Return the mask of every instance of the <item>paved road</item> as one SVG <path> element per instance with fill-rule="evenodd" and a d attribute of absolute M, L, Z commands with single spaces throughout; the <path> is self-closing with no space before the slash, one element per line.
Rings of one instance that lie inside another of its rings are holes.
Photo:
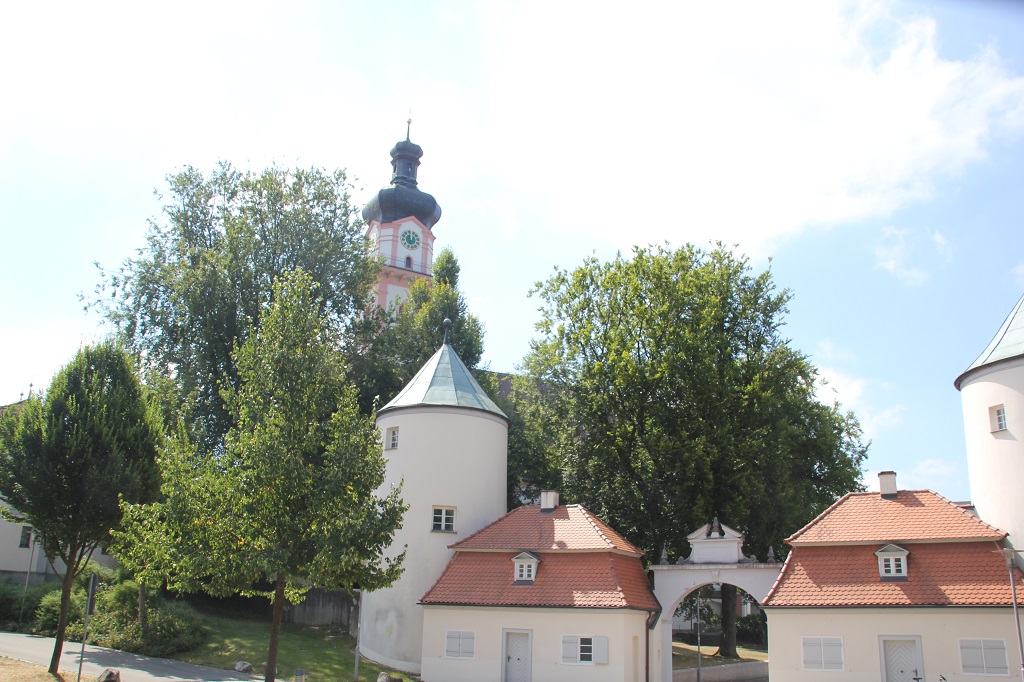
<path fill-rule="evenodd" d="M 164 659 L 147 657 L 105 648 L 87 645 L 82 662 L 82 680 L 94 680 L 106 667 L 120 670 L 122 682 L 207 682 L 237 680 L 253 681 L 254 677 L 229 671 Z M 51 638 L 0 631 L 0 656 L 11 658 L 48 667 L 53 651 L 55 640 Z M 76 679 L 81 651 L 81 643 L 65 643 L 60 664 L 60 669 L 77 673 L 70 681 Z"/>

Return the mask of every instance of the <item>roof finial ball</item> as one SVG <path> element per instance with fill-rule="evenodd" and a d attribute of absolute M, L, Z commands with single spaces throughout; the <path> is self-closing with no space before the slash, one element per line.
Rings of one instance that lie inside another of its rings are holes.
<path fill-rule="evenodd" d="M 449 318 L 444 318 L 443 325 L 445 329 L 444 345 L 450 345 L 450 335 L 453 325 L 453 321 Z"/>

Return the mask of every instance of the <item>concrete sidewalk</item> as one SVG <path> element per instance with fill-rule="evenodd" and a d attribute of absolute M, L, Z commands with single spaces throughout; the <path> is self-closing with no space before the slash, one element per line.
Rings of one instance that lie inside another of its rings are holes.
<path fill-rule="evenodd" d="M 148 657 L 95 646 L 87 645 L 82 662 L 82 679 L 93 681 L 106 667 L 120 670 L 122 682 L 213 682 L 241 680 L 249 682 L 259 678 L 230 671 L 195 665 L 172 660 Z M 53 652 L 55 640 L 51 638 L 8 632 L 0 632 L 0 656 L 11 658 L 47 667 Z M 76 673 L 75 677 L 69 677 L 68 682 L 76 679 L 81 651 L 81 643 L 65 642 L 60 664 L 61 670 Z"/>

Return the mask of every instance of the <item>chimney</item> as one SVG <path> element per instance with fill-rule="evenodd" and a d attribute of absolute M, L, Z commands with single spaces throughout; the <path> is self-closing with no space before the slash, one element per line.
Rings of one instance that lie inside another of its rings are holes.
<path fill-rule="evenodd" d="M 896 499 L 897 495 L 896 472 L 892 471 L 883 471 L 878 474 L 879 478 L 879 485 L 882 499 Z"/>
<path fill-rule="evenodd" d="M 540 504 L 542 513 L 552 513 L 559 503 L 559 491 L 545 490 L 541 492 Z"/>

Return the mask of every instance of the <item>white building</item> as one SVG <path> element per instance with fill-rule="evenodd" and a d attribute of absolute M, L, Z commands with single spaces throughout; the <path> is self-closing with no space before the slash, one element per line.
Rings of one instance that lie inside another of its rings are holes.
<path fill-rule="evenodd" d="M 448 546 L 466 538 L 506 513 L 508 418 L 489 398 L 445 339 L 445 343 L 396 397 L 378 411 L 377 423 L 383 434 L 387 471 L 381 494 L 395 486 L 403 485 L 401 495 L 408 507 L 401 528 L 396 532 L 390 555 L 406 551 L 403 575 L 392 587 L 363 594 L 360 612 L 360 652 L 367 658 L 405 672 L 420 673 L 423 636 L 423 607 L 418 603 L 442 573 L 454 553 Z"/>
<path fill-rule="evenodd" d="M 1024 496 L 1020 488 L 1024 480 L 1024 296 L 1022 296 L 983 352 L 968 369 L 955 380 L 954 384 L 961 394 L 964 418 L 967 457 L 972 501 L 981 518 L 1009 533 L 1009 541 L 1019 549 L 1024 549 Z"/>

